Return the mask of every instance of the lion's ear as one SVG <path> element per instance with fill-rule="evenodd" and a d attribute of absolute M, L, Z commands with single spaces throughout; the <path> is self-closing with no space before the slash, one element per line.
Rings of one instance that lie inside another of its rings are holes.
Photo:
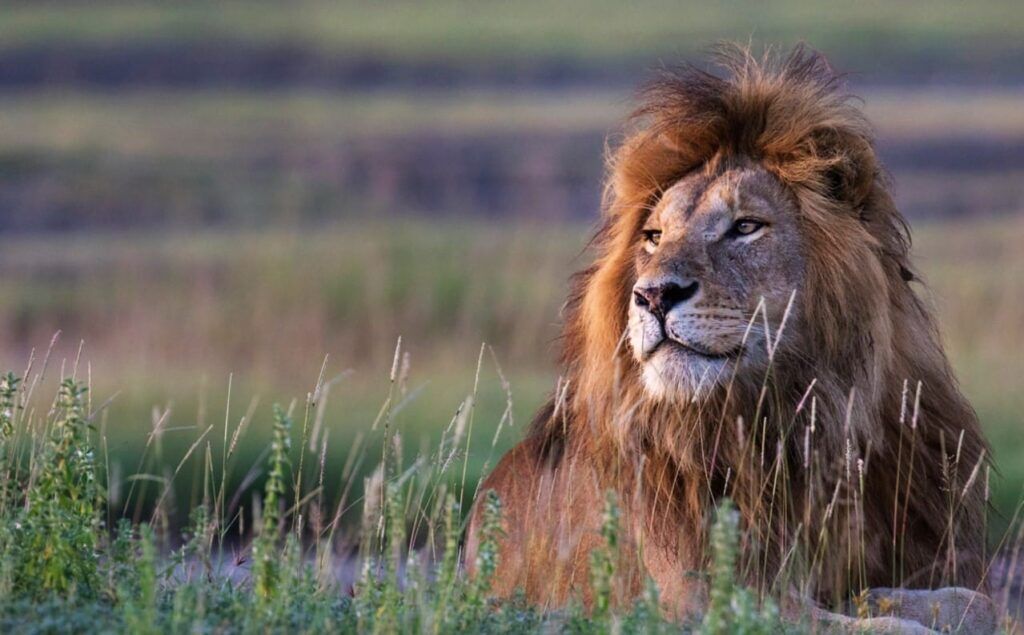
<path fill-rule="evenodd" d="M 845 166 L 833 165 L 824 172 L 823 179 L 827 195 L 832 200 L 838 202 L 848 202 L 849 196 L 849 173 Z"/>
<path fill-rule="evenodd" d="M 837 135 L 833 133 L 827 135 L 824 146 L 827 165 L 821 177 L 826 196 L 840 205 L 856 210 L 861 208 L 870 194 L 877 170 L 877 165 L 873 149 L 868 141 L 860 137 L 851 135 Z"/>

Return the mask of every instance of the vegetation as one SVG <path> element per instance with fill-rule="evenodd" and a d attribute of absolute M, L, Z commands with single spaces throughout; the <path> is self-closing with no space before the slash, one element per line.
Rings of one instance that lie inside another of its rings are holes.
<path fill-rule="evenodd" d="M 659 632 L 673 627 L 661 620 L 653 585 L 634 605 L 611 604 L 619 518 L 615 499 L 609 494 L 602 534 L 607 544 L 593 554 L 592 575 L 599 596 L 591 611 L 579 604 L 566 613 L 547 614 L 518 600 L 496 603 L 488 598 L 489 583 L 500 563 L 501 502 L 491 490 L 482 496 L 482 524 L 473 577 L 460 572 L 459 548 L 464 516 L 457 476 L 468 418 L 456 419 L 433 454 L 405 463 L 391 420 L 392 405 L 385 403 L 379 424 L 386 430 L 380 464 L 363 492 L 361 529 L 346 544 L 336 541 L 344 498 L 333 509 L 323 495 L 323 467 L 304 451 L 317 403 L 310 396 L 296 453 L 291 409 L 273 408 L 273 437 L 264 462 L 269 473 L 260 496 L 253 498 L 255 531 L 244 530 L 244 516 L 224 502 L 235 494 L 226 490 L 224 477 L 239 430 L 224 429 L 223 446 L 192 446 L 203 465 L 203 497 L 192 507 L 190 525 L 179 534 L 170 530 L 159 508 L 148 521 L 135 525 L 125 519 L 109 527 L 107 438 L 91 424 L 98 411 L 88 409 L 87 386 L 72 376 L 62 380 L 51 410 L 37 409 L 41 370 L 27 382 L 9 372 L 0 384 L 0 452 L 4 490 L 0 506 L 0 624 L 2 632 L 251 633 L 282 632 L 537 632 L 559 625 L 572 632 Z M 691 625 L 701 632 L 773 632 L 780 626 L 773 602 L 735 585 L 735 565 L 740 531 L 727 501 L 713 530 L 714 558 L 712 605 L 706 619 Z M 305 473 L 319 469 L 320 480 L 303 481 Z M 347 552 L 340 544 L 358 545 L 358 552 Z"/>
<path fill-rule="evenodd" d="M 1024 300 L 1024 223 L 1005 219 L 1020 210 L 1023 121 L 1017 78 L 1022 25 L 1016 2 L 851 3 L 827 7 L 804 0 L 679 4 L 660 0 L 640 6 L 614 2 L 400 3 L 63 1 L 4 3 L 0 18 L 0 368 L 24 369 L 0 377 L 0 632 L 535 631 L 663 632 L 655 588 L 648 583 L 640 603 L 622 607 L 614 596 L 618 511 L 613 497 L 606 502 L 603 547 L 592 555 L 596 605 L 547 614 L 514 601 L 497 607 L 485 599 L 502 501 L 486 498 L 488 525 L 474 580 L 462 573 L 460 544 L 477 481 L 514 442 L 554 382 L 559 312 L 569 272 L 584 267 L 587 226 L 599 204 L 602 142 L 629 109 L 628 93 L 642 69 L 692 56 L 720 37 L 780 43 L 808 40 L 865 84 L 866 111 L 879 128 L 882 155 L 897 177 L 900 208 L 916 214 L 916 254 L 931 286 L 953 363 L 992 441 L 997 470 L 984 477 L 994 508 L 989 532 L 1016 565 L 1014 523 L 1024 485 L 1024 440 L 1021 436 Z M 714 529 L 711 610 L 693 630 L 752 633 L 775 623 L 781 601 L 738 586 L 731 567 L 744 536 L 725 506 Z M 918 217 L 1002 213 L 1005 220 L 920 224 Z M 962 76 L 972 87 L 949 89 Z"/>
<path fill-rule="evenodd" d="M 325 436 L 319 454 L 305 452 L 325 387 L 321 383 L 303 405 L 273 406 L 273 438 L 261 461 L 268 474 L 260 494 L 253 497 L 252 531 L 234 501 L 239 493 L 224 490 L 242 424 L 189 449 L 202 467 L 202 493 L 190 512 L 191 521 L 180 533 L 171 528 L 160 506 L 145 522 L 110 521 L 108 439 L 92 423 L 104 407 L 90 408 L 87 385 L 72 375 L 60 382 L 57 396 L 48 410 L 40 390 L 45 369 L 28 368 L 27 382 L 10 372 L 0 382 L 0 592 L 0 631 L 16 633 L 277 633 L 505 632 L 632 633 L 678 632 L 680 626 L 662 620 L 656 587 L 648 578 L 638 599 L 625 602 L 615 594 L 621 520 L 615 495 L 607 493 L 601 531 L 602 542 L 591 554 L 592 600 L 554 612 L 525 604 L 521 597 L 499 602 L 488 598 L 491 581 L 501 563 L 497 545 L 502 533 L 502 503 L 492 490 L 482 494 L 480 540 L 471 576 L 462 571 L 460 545 L 469 493 L 458 476 L 472 430 L 472 411 L 460 410 L 436 447 L 406 462 L 392 417 L 400 370 L 394 368 L 391 390 L 376 423 L 384 432 L 379 448 L 363 449 L 360 459 L 376 455 L 380 461 L 357 501 L 325 499 L 323 485 Z M 788 598 L 765 596 L 736 582 L 745 536 L 732 502 L 723 500 L 710 531 L 711 561 L 706 577 L 710 593 L 706 612 L 681 625 L 684 631 L 706 634 L 816 632 L 811 617 L 781 619 L 779 605 Z M 339 521 L 347 505 L 361 507 L 361 523 L 347 537 Z M 858 616 L 871 616 L 871 607 L 857 603 Z M 301 411 L 301 427 L 295 427 L 294 412 Z M 140 472 L 136 479 L 161 479 Z"/>
<path fill-rule="evenodd" d="M 881 135 L 883 160 L 899 177 L 900 208 L 917 218 L 1017 211 L 1022 195 L 1020 138 L 1024 132 L 1018 88 L 1021 25 L 1014 2 L 849 3 L 832 7 L 800 0 L 764 4 L 743 0 L 682 6 L 671 2 L 629 3 L 475 3 L 472 12 L 456 0 L 429 3 L 273 2 L 9 2 L 0 7 L 0 190 L 0 231 L 308 225 L 407 213 L 460 214 L 478 217 L 581 218 L 599 206 L 602 145 L 631 108 L 630 93 L 654 68 L 691 58 L 721 38 L 786 45 L 802 39 L 824 51 L 849 77 Z"/>
<path fill-rule="evenodd" d="M 46 42 L 78 43 L 189 40 L 237 41 L 253 44 L 305 44 L 328 52 L 376 52 L 386 59 L 411 60 L 427 58 L 456 60 L 461 65 L 481 64 L 502 57 L 522 58 L 555 57 L 597 61 L 686 53 L 715 39 L 760 37 L 777 43 L 808 39 L 846 56 L 919 57 L 939 54 L 950 58 L 969 51 L 975 56 L 1019 44 L 1019 15 L 1013 2 L 981 2 L 969 7 L 957 2 L 857 3 L 825 7 L 805 0 L 790 0 L 767 5 L 747 0 L 708 4 L 692 3 L 685 6 L 663 0 L 627 6 L 612 1 L 560 3 L 554 6 L 534 0 L 514 3 L 484 3 L 471 10 L 456 0 L 433 3 L 428 7 L 416 2 L 377 4 L 307 0 L 299 8 L 272 2 L 231 2 L 129 3 L 107 0 L 99 3 L 14 4 L 0 13 L 0 36 L 7 45 Z"/>
<path fill-rule="evenodd" d="M 629 86 L 557 90 L 500 86 L 458 90 L 422 89 L 415 90 L 337 91 L 308 88 L 272 91 L 218 87 L 187 90 L 150 85 L 109 92 L 62 87 L 0 93 L 0 231 L 226 227 L 307 226 L 424 213 L 486 220 L 512 217 L 543 221 L 589 218 L 599 206 L 603 139 L 615 133 L 630 108 L 629 96 L 638 72 Z M 1020 207 L 1023 159 L 1014 142 L 1024 134 L 1019 91 L 1012 88 L 959 89 L 910 87 L 888 88 L 855 86 L 881 139 L 882 158 L 897 177 L 900 208 L 917 218 L 1013 213 Z"/>
<path fill-rule="evenodd" d="M 408 357 L 393 420 L 410 455 L 437 444 L 457 408 L 476 387 L 473 406 L 478 433 L 473 436 L 466 479 L 471 483 L 513 443 L 556 380 L 553 360 L 558 341 L 558 309 L 565 296 L 568 272 L 582 266 L 586 227 L 459 221 L 430 223 L 408 219 L 400 223 L 362 223 L 321 231 L 234 231 L 155 235 L 11 236 L 0 240 L 0 293 L 0 365 L 23 369 L 32 343 L 40 362 L 55 331 L 62 330 L 51 354 L 51 365 L 76 358 L 83 340 L 82 369 L 92 371 L 94 401 L 109 404 L 93 423 L 108 436 L 112 477 L 109 495 L 125 513 L 139 521 L 149 516 L 160 495 L 154 482 L 126 480 L 138 471 L 165 477 L 209 426 L 244 418 L 251 434 L 240 435 L 235 450 L 239 468 L 227 475 L 231 488 L 240 486 L 272 433 L 267 404 L 302 394 L 323 374 L 329 399 L 323 404 L 321 429 L 331 431 L 324 468 L 326 495 L 338 495 L 351 447 L 379 440 L 370 429 L 385 398 L 395 342 L 400 334 Z M 1024 289 L 1014 281 L 1024 274 L 1024 261 L 1016 247 L 1024 238 L 1024 226 L 1015 221 L 920 225 L 914 245 L 955 367 L 993 445 L 998 471 L 992 473 L 993 535 L 1002 536 L 1024 488 L 1020 414 L 1024 409 L 1018 382 L 1023 373 L 1019 325 L 1024 318 Z M 173 525 L 183 526 L 202 489 L 200 468 L 188 462 L 177 475 L 164 503 Z M 374 469 L 372 460 L 356 466 L 357 484 Z M 478 382 L 474 375 L 482 341 L 488 344 Z M 511 407 L 503 381 L 511 384 Z"/>
<path fill-rule="evenodd" d="M 656 631 L 662 628 L 653 584 L 636 606 L 622 607 L 613 599 L 618 515 L 614 497 L 605 502 L 604 545 L 592 555 L 593 606 L 548 614 L 515 602 L 494 606 L 484 599 L 496 552 L 486 547 L 499 533 L 500 500 L 485 498 L 490 525 L 476 564 L 481 576 L 468 580 L 458 566 L 466 510 L 478 478 L 519 435 L 531 412 L 553 381 L 546 368 L 564 272 L 579 251 L 582 231 L 574 227 L 418 226 L 412 221 L 397 231 L 385 226 L 315 235 L 284 232 L 236 234 L 232 249 L 212 235 L 121 244 L 113 238 L 17 238 L 4 253 L 10 307 L 26 306 L 37 293 L 50 298 L 30 313 L 31 321 L 52 325 L 61 316 L 79 316 L 82 327 L 35 354 L 26 373 L 5 375 L 0 382 L 0 597 L 0 630 L 7 632 L 254 630 L 431 631 L 530 631 L 555 626 L 571 631 Z M 1018 403 L 1012 389 L 1020 368 L 1014 330 L 1024 303 L 1010 280 L 1020 274 L 1019 225 L 927 225 L 918 234 L 918 254 L 937 303 L 955 364 L 991 438 L 1002 477 L 983 475 L 1001 514 L 992 518 L 994 545 L 1011 548 L 1016 538 L 999 543 L 1015 514 L 1021 488 Z M 711 605 L 700 628 L 708 632 L 753 632 L 776 619 L 778 599 L 766 600 L 729 577 L 743 533 L 726 505 L 712 534 Z M 348 272 L 357 280 L 376 276 L 380 288 L 346 287 L 338 305 L 377 308 L 333 319 L 315 303 L 331 280 Z M 190 354 L 175 355 L 174 340 L 210 349 L 202 364 L 244 364 L 251 370 L 235 377 L 224 367 L 225 386 L 189 375 Z M 277 317 L 243 327 L 266 351 L 250 351 L 226 338 L 230 324 L 200 320 L 236 303 L 224 320 L 269 312 Z M 339 339 L 274 339 L 283 322 L 310 324 L 310 314 L 326 321 L 322 331 Z M 334 376 L 311 357 L 329 345 L 355 372 Z M 423 343 L 382 354 L 391 329 L 409 329 Z M 150 333 L 101 328 L 121 312 L 131 312 Z M 71 294 L 54 293 L 53 271 L 80 275 Z M 77 351 L 79 337 L 103 343 L 93 362 Z M 357 334 L 375 332 L 378 310 L 394 320 L 375 342 Z M 248 394 L 288 403 L 288 393 L 307 396 L 283 408 L 270 408 Z M 192 283 L 210 274 L 217 286 L 191 298 Z M 495 348 L 471 349 L 489 323 Z M 45 375 L 59 367 L 69 377 L 56 384 Z M 439 252 L 452 261 L 416 267 Z M 291 377 L 313 376 L 308 393 Z M 88 304 L 96 294 L 109 298 L 105 306 Z M 108 347 L 124 337 L 123 349 Z"/>

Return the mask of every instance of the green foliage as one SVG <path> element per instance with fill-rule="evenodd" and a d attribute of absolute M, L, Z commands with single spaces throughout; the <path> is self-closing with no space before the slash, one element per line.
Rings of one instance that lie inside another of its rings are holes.
<path fill-rule="evenodd" d="M 279 526 L 281 519 L 279 507 L 282 503 L 282 497 L 285 493 L 286 479 L 285 471 L 290 463 L 288 456 L 291 446 L 290 436 L 292 424 L 291 418 L 276 404 L 273 410 L 274 414 L 273 437 L 269 461 L 270 471 L 265 487 L 263 516 L 259 534 L 252 548 L 254 591 L 261 602 L 269 605 L 275 598 L 280 589 L 281 565 L 280 554 L 275 553 L 279 537 Z"/>
<path fill-rule="evenodd" d="M 13 373 L 7 373 L 0 381 L 0 515 L 6 516 L 10 514 L 9 506 L 13 494 L 14 476 L 10 463 L 9 456 L 13 451 L 14 425 L 17 408 L 15 399 L 20 381 Z M 13 539 L 13 527 L 6 523 L 0 523 L 0 596 L 8 596 L 13 589 L 14 564 L 11 558 L 11 547 Z"/>
<path fill-rule="evenodd" d="M 36 453 L 25 504 L 17 514 L 13 532 L 14 590 L 37 599 L 53 594 L 95 596 L 99 587 L 98 556 L 97 552 L 102 494 L 97 478 L 94 453 L 89 437 L 89 427 L 84 402 L 85 388 L 70 378 L 61 383 L 48 433 L 40 451 Z"/>
<path fill-rule="evenodd" d="M 618 557 L 619 511 L 614 491 L 607 491 L 605 498 L 601 534 L 604 541 L 604 548 L 594 549 L 591 553 L 591 583 L 593 591 L 593 606 L 592 611 L 594 623 L 602 624 L 610 618 L 612 607 L 614 575 Z"/>
<path fill-rule="evenodd" d="M 441 632 L 441 626 L 451 621 L 451 616 L 454 610 L 451 604 L 453 592 L 457 583 L 459 534 L 456 524 L 459 507 L 456 497 L 447 492 L 444 497 L 443 516 L 443 527 L 444 549 L 436 583 L 437 593 L 434 605 L 433 620 L 433 631 L 436 635 Z"/>
<path fill-rule="evenodd" d="M 758 599 L 751 590 L 740 585 L 736 579 L 736 573 L 739 539 L 739 516 L 731 500 L 725 499 L 718 508 L 716 521 L 711 532 L 713 561 L 711 575 L 710 603 L 699 630 L 704 635 L 722 635 L 730 633 L 755 634 L 768 634 L 778 632 L 781 628 L 778 609 L 770 598 Z"/>
<path fill-rule="evenodd" d="M 158 632 L 158 605 L 157 556 L 153 531 L 148 525 L 140 528 L 140 537 L 137 542 L 138 552 L 134 568 L 129 577 L 135 582 L 134 589 L 122 591 L 121 596 L 125 627 L 131 632 L 143 635 L 151 635 Z"/>
<path fill-rule="evenodd" d="M 480 544 L 476 560 L 475 592 L 477 596 L 483 596 L 490 590 L 493 578 L 499 562 L 498 541 L 503 533 L 501 525 L 501 502 L 497 494 L 493 490 L 489 490 L 484 493 L 483 504 L 483 513 L 480 534 Z"/>
<path fill-rule="evenodd" d="M 12 373 L 10 371 L 0 379 L 0 444 L 4 444 L 11 440 L 14 434 L 14 423 L 17 406 L 15 399 L 21 379 Z M 0 445 L 0 449 L 5 446 Z"/>

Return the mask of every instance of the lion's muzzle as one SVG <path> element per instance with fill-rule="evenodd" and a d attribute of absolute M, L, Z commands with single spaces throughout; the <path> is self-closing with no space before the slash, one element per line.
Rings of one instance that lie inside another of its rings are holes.
<path fill-rule="evenodd" d="M 647 286 L 636 286 L 633 292 L 635 305 L 650 312 L 663 323 L 669 312 L 677 305 L 687 301 L 695 296 L 699 288 L 699 283 L 695 281 L 683 281 L 683 285 L 674 280 L 669 280 Z"/>

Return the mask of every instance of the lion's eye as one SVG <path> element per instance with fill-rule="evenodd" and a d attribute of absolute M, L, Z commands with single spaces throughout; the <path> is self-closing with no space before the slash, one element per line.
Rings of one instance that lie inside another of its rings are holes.
<path fill-rule="evenodd" d="M 731 228 L 731 233 L 738 236 L 747 236 L 753 234 L 765 226 L 765 223 L 752 219 L 743 218 L 736 221 Z"/>
<path fill-rule="evenodd" d="M 652 246 L 657 246 L 660 242 L 662 233 L 661 230 L 651 229 L 646 229 L 642 231 L 645 242 Z"/>

